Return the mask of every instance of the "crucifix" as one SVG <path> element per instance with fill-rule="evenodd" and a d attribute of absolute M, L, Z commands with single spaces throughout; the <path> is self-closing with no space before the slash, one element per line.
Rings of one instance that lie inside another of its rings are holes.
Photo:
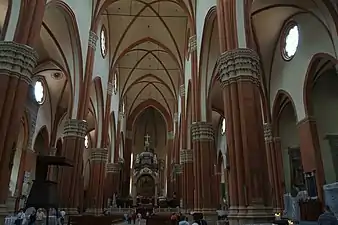
<path fill-rule="evenodd" d="M 148 133 L 147 134 L 145 137 L 145 146 L 147 146 L 148 147 L 150 143 L 149 141 L 150 137 Z"/>

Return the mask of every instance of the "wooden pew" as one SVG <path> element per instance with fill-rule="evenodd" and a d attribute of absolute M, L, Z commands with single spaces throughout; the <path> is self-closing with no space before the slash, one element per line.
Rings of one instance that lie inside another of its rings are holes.
<path fill-rule="evenodd" d="M 84 215 L 77 215 L 75 216 L 70 216 L 68 221 L 68 225 L 110 225 L 119 223 L 123 221 L 123 219 L 122 217 L 117 215 L 107 216 L 102 216 Z"/>

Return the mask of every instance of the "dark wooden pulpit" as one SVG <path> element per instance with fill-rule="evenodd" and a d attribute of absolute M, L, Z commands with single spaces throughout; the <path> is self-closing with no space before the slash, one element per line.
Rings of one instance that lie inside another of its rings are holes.
<path fill-rule="evenodd" d="M 50 208 L 58 208 L 59 201 L 58 200 L 57 183 L 52 181 L 47 180 L 48 170 L 49 166 L 66 166 L 71 167 L 73 166 L 72 162 L 71 162 L 64 157 L 56 156 L 38 156 L 36 164 L 35 180 L 33 181 L 33 185 L 27 200 L 26 207 L 27 208 L 31 207 L 35 207 L 36 209 L 40 208 L 44 208 L 48 210 Z"/>

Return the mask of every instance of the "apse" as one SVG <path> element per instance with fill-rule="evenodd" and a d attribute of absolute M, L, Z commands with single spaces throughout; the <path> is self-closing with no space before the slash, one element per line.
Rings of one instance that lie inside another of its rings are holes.
<path fill-rule="evenodd" d="M 141 153 L 144 149 L 145 136 L 149 136 L 150 143 L 150 147 L 153 148 L 160 159 L 165 159 L 166 153 L 166 142 L 167 128 L 166 123 L 161 113 L 156 109 L 152 107 L 149 107 L 142 112 L 137 118 L 135 123 L 134 134 L 134 138 L 133 143 L 134 141 L 133 150 L 134 154 Z"/>

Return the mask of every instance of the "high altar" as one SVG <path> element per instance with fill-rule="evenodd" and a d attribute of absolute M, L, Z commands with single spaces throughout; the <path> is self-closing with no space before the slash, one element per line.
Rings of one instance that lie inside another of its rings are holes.
<path fill-rule="evenodd" d="M 154 152 L 154 149 L 151 149 L 149 140 L 150 136 L 146 134 L 145 138 L 145 142 L 144 151 L 141 153 L 136 155 L 135 159 L 133 163 L 132 180 L 132 191 L 133 205 L 136 206 L 140 205 L 145 206 L 157 206 L 157 202 L 159 190 L 159 165 L 158 161 L 157 156 Z"/>

